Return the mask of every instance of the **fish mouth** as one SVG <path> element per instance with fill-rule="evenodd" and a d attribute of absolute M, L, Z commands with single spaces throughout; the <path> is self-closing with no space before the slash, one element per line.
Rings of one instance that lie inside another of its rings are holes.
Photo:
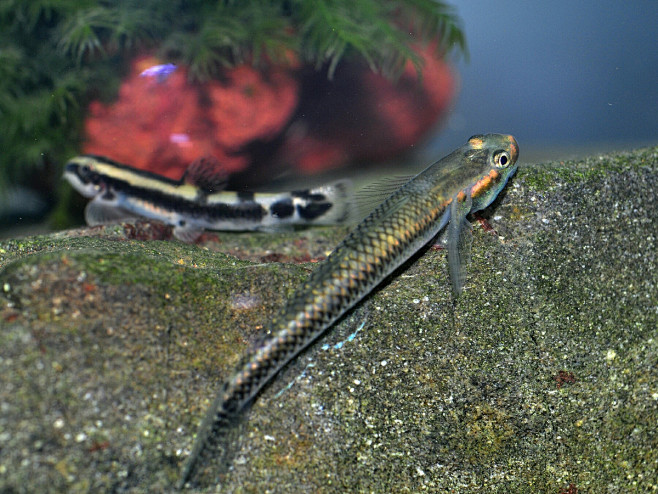
<path fill-rule="evenodd" d="M 71 186 L 83 196 L 89 198 L 95 197 L 98 193 L 97 187 L 89 180 L 80 175 L 79 165 L 76 163 L 70 162 L 65 165 L 64 174 L 63 172 L 62 178 L 68 181 Z"/>

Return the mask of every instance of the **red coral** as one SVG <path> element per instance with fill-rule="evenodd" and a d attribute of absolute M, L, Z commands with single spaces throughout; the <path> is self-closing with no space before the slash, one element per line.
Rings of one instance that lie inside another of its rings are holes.
<path fill-rule="evenodd" d="M 246 167 L 250 160 L 246 154 L 240 153 L 241 147 L 255 140 L 271 140 L 291 116 L 297 104 L 297 82 L 287 69 L 274 69 L 264 74 L 249 66 L 240 66 L 228 71 L 223 81 L 215 81 L 205 84 L 190 84 L 186 67 L 180 67 L 162 79 L 142 76 L 143 71 L 161 63 L 153 57 L 141 57 L 133 62 L 131 73 L 121 85 L 117 102 L 108 105 L 93 101 L 89 107 L 89 115 L 85 124 L 86 140 L 83 152 L 103 155 L 138 168 L 152 171 L 173 178 L 179 178 L 187 165 L 199 157 L 212 155 L 220 161 L 228 172 L 238 171 Z"/>
<path fill-rule="evenodd" d="M 180 178 L 187 165 L 202 156 L 214 156 L 229 174 L 250 168 L 251 182 L 265 182 L 275 173 L 295 168 L 309 173 L 342 165 L 351 161 L 374 161 L 387 159 L 409 148 L 430 130 L 447 110 L 456 88 L 449 66 L 437 54 L 436 45 L 417 49 L 424 61 L 422 80 L 418 79 L 415 69 L 410 62 L 396 83 L 374 73 L 365 65 L 347 61 L 340 65 L 332 81 L 328 81 L 324 73 L 299 65 L 293 58 L 288 65 L 257 70 L 247 64 L 226 70 L 220 79 L 203 84 L 190 84 L 186 67 L 178 66 L 174 72 L 160 78 L 143 76 L 143 71 L 162 63 L 152 56 L 139 57 L 133 62 L 130 73 L 121 85 L 117 101 L 111 104 L 91 102 L 85 126 L 86 139 L 83 152 L 103 155 L 118 161 L 176 179 Z"/>
<path fill-rule="evenodd" d="M 386 146 L 378 146 L 368 151 L 372 159 L 383 159 L 394 153 L 413 145 L 427 132 L 448 109 L 455 90 L 454 80 L 449 66 L 437 56 L 435 44 L 423 49 L 417 47 L 416 51 L 421 55 L 423 62 L 422 80 L 419 80 L 413 63 L 408 62 L 404 72 L 396 84 L 378 75 L 371 72 L 365 74 L 367 86 L 373 89 L 373 100 L 378 101 L 376 108 L 382 127 L 387 129 L 392 138 Z"/>
<path fill-rule="evenodd" d="M 302 99 L 298 111 L 282 148 L 276 159 L 283 163 L 292 163 L 306 172 L 320 171 L 351 161 L 356 162 L 379 161 L 388 159 L 409 149 L 433 128 L 446 112 L 456 91 L 455 81 L 449 65 L 439 57 L 436 44 L 416 49 L 423 59 L 423 72 L 420 81 L 412 62 L 407 64 L 403 73 L 397 81 L 393 82 L 379 74 L 375 74 L 366 65 L 346 62 L 339 67 L 332 81 L 327 81 L 321 73 L 309 72 L 302 86 L 311 88 Z"/>
<path fill-rule="evenodd" d="M 287 123 L 298 101 L 298 85 L 289 75 L 279 70 L 274 70 L 263 73 L 257 72 L 253 67 L 240 66 L 226 73 L 226 81 L 212 83 L 207 87 L 210 100 L 209 115 L 215 127 L 215 137 L 217 145 L 224 149 L 235 151 L 257 139 L 270 140 L 277 136 Z"/>

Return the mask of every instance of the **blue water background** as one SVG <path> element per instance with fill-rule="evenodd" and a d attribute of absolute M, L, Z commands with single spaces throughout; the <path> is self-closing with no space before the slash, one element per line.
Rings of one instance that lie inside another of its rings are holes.
<path fill-rule="evenodd" d="M 435 156 L 460 145 L 472 134 L 488 132 L 510 133 L 518 138 L 523 158 L 534 160 L 575 156 L 586 153 L 658 144 L 658 0 L 642 0 L 629 2 L 556 0 L 549 2 L 462 0 L 453 4 L 463 22 L 470 54 L 470 61 L 459 60 L 456 65 L 461 83 L 461 90 L 453 110 L 436 136 L 430 139 L 424 153 Z"/>

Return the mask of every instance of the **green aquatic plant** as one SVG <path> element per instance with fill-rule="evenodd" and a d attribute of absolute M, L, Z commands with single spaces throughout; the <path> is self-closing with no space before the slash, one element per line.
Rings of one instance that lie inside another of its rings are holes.
<path fill-rule="evenodd" d="M 314 66 L 331 77 L 345 57 L 361 58 L 374 71 L 396 78 L 409 60 L 414 64 L 419 75 L 423 72 L 421 59 L 412 49 L 413 44 L 438 39 L 445 50 L 465 51 L 465 40 L 455 13 L 443 2 L 431 0 L 320 0 L 309 2 L 301 0 L 190 0 L 4 0 L 0 4 L 0 166 L 0 189 L 11 183 L 26 182 L 37 170 L 42 176 L 57 175 L 63 162 L 78 150 L 86 106 L 91 99 L 112 100 L 130 57 L 141 50 L 152 50 L 164 60 L 189 65 L 192 79 L 202 81 L 217 76 L 223 68 L 246 62 L 256 65 L 270 61 L 285 62 L 293 54 L 304 63 Z"/>

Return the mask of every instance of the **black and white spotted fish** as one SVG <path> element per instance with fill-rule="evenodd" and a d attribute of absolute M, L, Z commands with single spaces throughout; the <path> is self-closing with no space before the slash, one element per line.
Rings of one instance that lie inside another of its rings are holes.
<path fill-rule="evenodd" d="M 103 157 L 94 155 L 83 155 L 71 159 L 65 166 L 64 176 L 79 193 L 92 199 L 84 210 L 87 224 L 94 225 L 133 220 L 140 217 L 159 220 L 174 226 L 173 234 L 182 241 L 194 242 L 204 230 L 275 230 L 295 225 L 305 226 L 335 224 L 348 221 L 353 206 L 350 181 L 339 181 L 312 189 L 281 193 L 225 192 L 226 176 L 214 158 L 202 158 L 192 163 L 178 181 L 118 163 Z"/>

